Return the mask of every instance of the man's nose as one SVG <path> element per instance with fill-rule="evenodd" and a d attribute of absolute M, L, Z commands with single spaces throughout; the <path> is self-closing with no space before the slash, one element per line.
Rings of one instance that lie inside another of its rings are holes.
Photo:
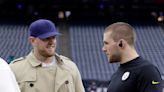
<path fill-rule="evenodd" d="M 103 53 L 104 52 L 106 52 L 106 50 L 104 46 L 102 48 Z"/>

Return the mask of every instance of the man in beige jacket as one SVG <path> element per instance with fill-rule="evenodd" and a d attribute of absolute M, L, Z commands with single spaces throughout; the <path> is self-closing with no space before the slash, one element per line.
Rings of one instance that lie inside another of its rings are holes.
<path fill-rule="evenodd" d="M 14 73 L 16 77 L 18 83 L 21 90 L 21 92 L 85 92 L 84 89 L 80 73 L 75 63 L 74 63 L 68 58 L 63 56 L 56 53 L 55 54 L 56 44 L 56 36 L 60 34 L 56 29 L 55 26 L 52 21 L 45 19 L 40 19 L 35 21 L 31 24 L 29 28 L 30 34 L 29 40 L 32 45 L 33 49 L 27 56 L 19 58 L 13 61 L 10 65 L 10 66 Z"/>

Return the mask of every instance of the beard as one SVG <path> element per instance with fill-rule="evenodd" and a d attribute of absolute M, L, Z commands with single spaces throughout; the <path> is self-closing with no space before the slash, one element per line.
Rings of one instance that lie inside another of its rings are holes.
<path fill-rule="evenodd" d="M 40 55 L 44 56 L 42 57 L 48 57 L 46 58 L 51 57 L 55 55 L 55 51 L 53 52 L 41 51 L 40 50 Z"/>
<path fill-rule="evenodd" d="M 56 46 L 52 46 L 51 48 L 51 44 L 46 47 L 47 48 L 41 49 L 39 51 L 41 56 L 42 55 L 44 57 L 48 57 L 46 58 L 51 57 L 55 55 L 55 52 Z"/>
<path fill-rule="evenodd" d="M 55 55 L 55 51 L 54 53 L 49 54 L 51 53 L 45 54 L 42 55 L 45 57 L 51 57 Z"/>
<path fill-rule="evenodd" d="M 119 51 L 116 52 L 109 56 L 109 63 L 116 63 L 121 61 L 121 55 Z"/>

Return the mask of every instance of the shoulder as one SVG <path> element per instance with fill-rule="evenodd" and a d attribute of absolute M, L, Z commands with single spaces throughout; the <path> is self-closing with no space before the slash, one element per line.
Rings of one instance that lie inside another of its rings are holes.
<path fill-rule="evenodd" d="M 68 68 L 66 69 L 76 70 L 77 68 L 76 62 L 75 64 L 70 58 L 69 58 L 65 56 L 61 55 L 60 54 L 60 58 L 62 61 L 64 66 Z"/>
<path fill-rule="evenodd" d="M 60 56 L 61 60 L 62 59 L 71 61 L 71 59 L 65 56 L 61 55 Z"/>
<path fill-rule="evenodd" d="M 7 63 L 4 59 L 0 58 L 0 65 L 5 65 L 3 64 L 7 65 Z"/>
<path fill-rule="evenodd" d="M 158 68 L 153 64 L 149 61 L 145 59 L 141 58 L 140 61 L 141 64 L 140 65 L 141 72 L 146 73 L 151 72 L 152 73 L 156 71 L 158 72 Z"/>
<path fill-rule="evenodd" d="M 0 57 L 0 62 L 3 61 L 1 62 L 5 62 L 5 60 L 1 58 Z"/>
<path fill-rule="evenodd" d="M 135 66 L 133 70 L 135 70 L 133 71 L 141 77 L 148 78 L 146 77 L 150 78 L 150 76 L 154 77 L 154 75 L 160 76 L 160 72 L 159 72 L 158 68 L 149 61 L 141 57 L 138 59 L 138 61 Z"/>
<path fill-rule="evenodd" d="M 148 64 L 144 66 L 143 65 L 142 70 L 143 68 L 142 73 L 146 75 L 147 73 L 149 75 L 160 74 L 159 70 L 158 69 L 155 65 L 151 64 Z"/>
<path fill-rule="evenodd" d="M 71 65 L 75 65 L 75 63 L 69 58 L 65 56 L 61 55 L 60 54 L 60 58 L 64 64 Z"/>
<path fill-rule="evenodd" d="M 80 77 L 80 72 L 78 68 L 78 67 L 75 62 L 74 62 L 69 58 L 64 56 L 60 56 L 60 58 L 61 58 L 63 63 L 62 66 L 64 69 L 70 72 L 70 75 L 71 73 L 73 77 Z"/>
<path fill-rule="evenodd" d="M 145 59 L 142 59 L 141 63 L 142 62 L 143 63 L 141 69 L 143 69 L 143 73 L 145 70 L 146 72 L 151 71 L 158 71 L 158 70 L 157 66 L 156 66 L 149 61 Z"/>
<path fill-rule="evenodd" d="M 161 78 L 161 74 L 159 70 L 156 66 L 151 63 L 147 61 L 145 61 L 145 63 L 141 69 L 140 76 L 141 77 L 145 79 L 150 79 L 151 80 L 156 79 L 160 80 Z"/>
<path fill-rule="evenodd" d="M 5 59 L 0 58 L 0 70 L 9 69 L 8 63 L 4 60 Z"/>
<path fill-rule="evenodd" d="M 21 57 L 16 59 L 13 60 L 13 62 L 12 60 L 10 64 L 13 64 L 19 62 L 17 61 L 21 61 L 25 60 L 25 57 Z"/>
<path fill-rule="evenodd" d="M 12 61 L 11 62 L 9 65 L 10 65 L 11 69 L 17 69 L 18 67 L 18 69 L 24 65 L 22 64 L 26 62 L 24 62 L 26 58 L 25 57 L 21 57 L 16 59 L 15 59 Z"/>
<path fill-rule="evenodd" d="M 18 77 L 18 79 L 23 77 L 25 75 L 31 70 L 29 69 L 32 69 L 29 62 L 27 62 L 27 58 L 25 57 L 21 57 L 19 58 L 18 58 L 12 61 L 9 65 L 11 69 L 14 73 L 16 77 L 17 79 Z"/>
<path fill-rule="evenodd" d="M 138 60 L 138 64 L 137 62 L 136 67 L 137 68 L 141 70 L 150 70 L 147 68 L 156 68 L 156 66 L 152 64 L 149 60 L 143 59 L 145 58 L 140 57 Z"/>

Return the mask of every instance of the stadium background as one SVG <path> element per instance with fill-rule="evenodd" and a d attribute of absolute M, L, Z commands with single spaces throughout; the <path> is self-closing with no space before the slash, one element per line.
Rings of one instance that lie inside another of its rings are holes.
<path fill-rule="evenodd" d="M 114 22 L 121 21 L 127 22 L 134 26 L 136 29 L 138 40 L 136 44 L 136 48 L 140 55 L 149 60 L 158 67 L 162 75 L 163 80 L 164 78 L 164 48 L 163 50 L 164 44 L 164 0 L 0 0 L 0 50 L 0 56 L 5 59 L 8 63 L 12 60 L 21 56 L 25 56 L 30 51 L 31 47 L 28 41 L 28 27 L 31 22 L 37 19 L 42 18 L 49 19 L 53 21 L 56 25 L 57 29 L 62 33 L 58 40 L 57 53 L 67 56 L 73 60 L 77 65 L 81 73 L 86 92 L 89 92 L 89 88 L 97 88 L 97 92 L 106 92 L 106 88 L 110 80 L 112 74 L 117 70 L 118 64 L 108 64 L 107 59 L 105 55 L 101 50 L 102 46 L 102 34 L 106 26 Z"/>

